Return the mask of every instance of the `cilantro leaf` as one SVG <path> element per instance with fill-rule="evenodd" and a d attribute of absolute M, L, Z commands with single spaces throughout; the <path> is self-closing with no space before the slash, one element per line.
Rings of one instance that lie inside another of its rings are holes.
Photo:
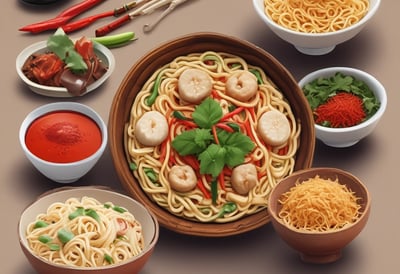
<path fill-rule="evenodd" d="M 223 115 L 221 106 L 211 98 L 207 98 L 196 108 L 192 115 L 193 121 L 200 127 L 192 130 L 185 131 L 175 137 L 172 143 L 173 148 L 182 156 L 191 155 L 195 155 L 200 162 L 200 174 L 208 174 L 215 178 L 221 173 L 225 165 L 233 167 L 243 163 L 246 155 L 253 150 L 255 145 L 249 137 L 239 131 L 230 132 L 216 127 L 216 133 L 218 140 L 217 144 L 212 133 L 212 128 L 219 122 Z"/>
<path fill-rule="evenodd" d="M 203 174 L 210 174 L 214 177 L 217 177 L 221 172 L 225 165 L 225 162 L 226 150 L 222 147 L 216 144 L 211 144 L 205 151 L 200 154 L 198 158 L 200 161 L 200 173 Z"/>
<path fill-rule="evenodd" d="M 211 129 L 213 125 L 214 125 L 222 118 L 223 114 L 222 110 L 219 104 L 214 100 L 210 98 L 206 98 L 200 105 L 198 105 L 192 115 L 192 117 L 194 121 L 200 128 Z"/>
<path fill-rule="evenodd" d="M 75 46 L 72 40 L 66 35 L 64 31 L 60 28 L 52 35 L 48 38 L 47 42 L 47 46 L 49 50 L 55 53 L 66 65 L 72 72 L 77 73 L 83 73 L 88 69 L 87 65 L 80 54 L 75 50 Z"/>
<path fill-rule="evenodd" d="M 182 156 L 195 154 L 196 155 L 200 153 L 205 150 L 213 139 L 213 137 L 209 130 L 205 129 L 192 129 L 194 130 L 184 131 L 179 135 L 175 137 L 172 143 L 173 148 L 179 152 Z"/>

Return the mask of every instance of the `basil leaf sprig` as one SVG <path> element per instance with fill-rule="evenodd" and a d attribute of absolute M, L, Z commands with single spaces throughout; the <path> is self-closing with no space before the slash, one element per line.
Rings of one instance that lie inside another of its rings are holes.
<path fill-rule="evenodd" d="M 243 163 L 246 155 L 254 149 L 254 144 L 248 136 L 240 132 L 229 132 L 216 128 L 218 143 L 215 142 L 212 132 L 212 128 L 219 122 L 223 116 L 222 108 L 216 101 L 210 98 L 206 98 L 201 104 L 197 106 L 192 115 L 193 122 L 197 124 L 198 128 L 185 131 L 175 137 L 172 143 L 173 148 L 182 156 L 191 155 L 195 155 L 200 162 L 200 174 L 209 174 L 215 178 L 221 173 L 225 165 L 232 167 Z"/>

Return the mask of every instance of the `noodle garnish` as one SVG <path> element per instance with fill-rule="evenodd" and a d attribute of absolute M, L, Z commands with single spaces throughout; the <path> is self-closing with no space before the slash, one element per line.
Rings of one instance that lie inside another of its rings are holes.
<path fill-rule="evenodd" d="M 339 183 L 338 179 L 334 180 L 320 178 L 318 175 L 300 183 L 298 181 L 295 186 L 281 196 L 279 201 L 283 206 L 277 214 L 285 224 L 296 229 L 315 232 L 323 232 L 341 229 L 353 223 L 359 218 L 361 206 L 358 203 L 359 198 L 356 197 L 354 193 L 344 185 Z"/>

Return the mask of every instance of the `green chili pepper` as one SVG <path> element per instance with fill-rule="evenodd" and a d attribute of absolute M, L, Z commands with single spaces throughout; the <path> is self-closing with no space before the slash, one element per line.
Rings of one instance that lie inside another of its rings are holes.
<path fill-rule="evenodd" d="M 78 207 L 75 211 L 69 214 L 68 218 L 71 220 L 72 220 L 79 216 L 83 216 L 84 214 L 84 208 L 82 207 Z"/>
<path fill-rule="evenodd" d="M 68 242 L 73 239 L 75 235 L 71 232 L 65 229 L 60 229 L 57 234 L 58 239 L 64 244 Z"/>
<path fill-rule="evenodd" d="M 49 224 L 41 220 L 40 220 L 36 222 L 34 226 L 34 229 L 39 228 L 47 227 L 48 225 Z"/>
<path fill-rule="evenodd" d="M 163 71 L 160 71 L 156 78 L 154 85 L 152 89 L 152 93 L 151 94 L 146 100 L 146 105 L 151 106 L 155 101 L 158 96 L 158 92 L 160 85 L 163 73 Z"/>
<path fill-rule="evenodd" d="M 232 202 L 228 202 L 224 204 L 221 209 L 218 215 L 217 214 L 217 218 L 220 218 L 224 216 L 225 214 L 234 212 L 237 208 L 237 207 L 236 203 Z"/>
<path fill-rule="evenodd" d="M 51 251 L 59 251 L 60 249 L 60 245 L 59 245 L 55 243 L 48 243 L 47 245 Z"/>
<path fill-rule="evenodd" d="M 173 114 L 174 117 L 181 120 L 191 120 L 185 116 L 179 111 L 174 111 Z"/>
<path fill-rule="evenodd" d="M 219 62 L 219 58 L 214 55 L 206 55 L 205 57 L 204 55 L 203 62 L 206 61 L 212 61 Z"/>
<path fill-rule="evenodd" d="M 215 204 L 216 204 L 218 195 L 218 185 L 217 180 L 213 180 L 211 183 L 211 191 L 212 203 Z"/>
<path fill-rule="evenodd" d="M 52 241 L 53 239 L 48 235 L 40 235 L 38 238 L 38 240 L 42 243 L 46 244 Z"/>
<path fill-rule="evenodd" d="M 234 123 L 228 123 L 226 124 L 236 132 L 239 132 L 240 130 L 240 126 L 238 124 Z"/>
<path fill-rule="evenodd" d="M 100 223 L 101 220 L 98 214 L 95 210 L 91 209 L 86 209 L 85 211 L 85 215 L 91 217 L 96 220 L 96 221 Z"/>
<path fill-rule="evenodd" d="M 151 168 L 144 168 L 144 171 L 147 176 L 150 180 L 150 181 L 154 183 L 158 181 L 158 177 L 154 170 Z"/>
<path fill-rule="evenodd" d="M 109 48 L 121 47 L 135 40 L 136 40 L 134 32 L 125 32 L 119 34 L 111 35 L 96 37 L 91 38 L 91 40 L 101 44 Z"/>
<path fill-rule="evenodd" d="M 104 254 L 104 260 L 108 262 L 109 264 L 113 264 L 114 263 L 113 259 L 110 255 L 106 254 Z"/>
<path fill-rule="evenodd" d="M 130 162 L 129 166 L 130 170 L 134 171 L 137 170 L 137 166 L 134 162 Z"/>
<path fill-rule="evenodd" d="M 114 206 L 112 209 L 117 212 L 122 213 L 126 212 L 127 210 L 126 209 L 119 206 Z"/>
<path fill-rule="evenodd" d="M 249 71 L 255 75 L 257 79 L 258 84 L 263 84 L 263 82 L 261 74 L 259 70 L 255 69 L 250 69 Z"/>

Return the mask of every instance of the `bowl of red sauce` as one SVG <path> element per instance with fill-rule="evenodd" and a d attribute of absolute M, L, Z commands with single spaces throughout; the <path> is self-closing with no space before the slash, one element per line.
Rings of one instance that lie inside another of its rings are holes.
<path fill-rule="evenodd" d="M 347 147 L 352 146 L 373 132 L 385 112 L 387 104 L 387 95 L 384 86 L 372 75 L 364 71 L 349 67 L 328 67 L 310 73 L 302 78 L 299 83 L 309 103 L 313 114 L 315 126 L 316 138 L 320 140 L 325 144 L 332 147 Z"/>
<path fill-rule="evenodd" d="M 58 102 L 44 105 L 35 109 L 26 116 L 20 127 L 19 138 L 21 146 L 27 157 L 34 166 L 45 176 L 54 181 L 61 183 L 71 183 L 76 181 L 87 173 L 96 163 L 104 152 L 108 138 L 106 125 L 98 113 L 86 105 L 74 102 Z"/>

